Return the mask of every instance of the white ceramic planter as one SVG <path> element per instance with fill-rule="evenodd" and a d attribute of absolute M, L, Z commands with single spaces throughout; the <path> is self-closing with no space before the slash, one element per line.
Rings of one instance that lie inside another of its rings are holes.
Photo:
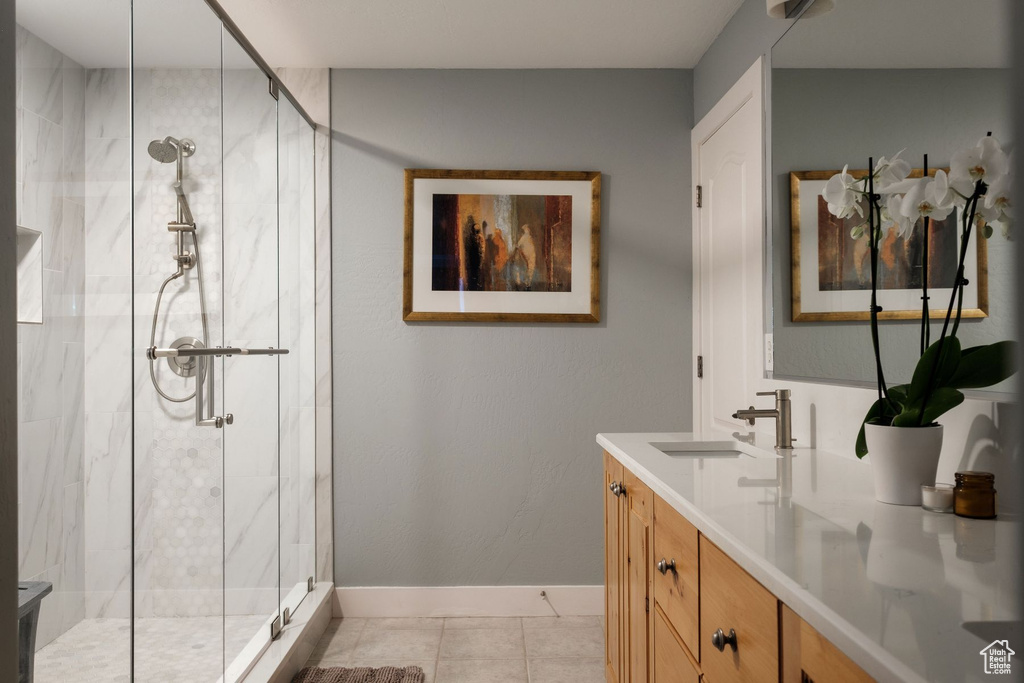
<path fill-rule="evenodd" d="M 869 460 L 872 468 L 876 500 L 895 505 L 921 505 L 921 485 L 934 483 L 942 444 L 943 430 L 941 425 L 917 428 L 894 427 L 867 424 L 865 433 Z"/>

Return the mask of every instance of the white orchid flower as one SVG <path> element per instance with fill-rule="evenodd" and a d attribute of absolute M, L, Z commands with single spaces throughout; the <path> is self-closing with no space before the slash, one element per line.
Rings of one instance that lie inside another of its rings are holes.
<path fill-rule="evenodd" d="M 930 178 L 915 179 L 913 186 L 902 199 L 900 210 L 900 214 L 914 225 L 920 218 L 928 218 L 934 220 L 941 220 L 946 218 L 952 210 L 952 204 L 943 207 L 936 196 L 938 192 L 947 192 L 948 188 L 937 187 L 938 182 Z"/>
<path fill-rule="evenodd" d="M 1012 182 L 1011 176 L 1007 175 L 1003 175 L 995 181 L 989 186 L 985 196 L 984 206 L 987 210 L 994 211 L 997 216 L 991 220 L 1002 222 L 1012 220 L 1012 203 L 1010 195 Z"/>
<path fill-rule="evenodd" d="M 1009 159 L 995 138 L 990 135 L 982 138 L 975 147 L 957 152 L 953 157 L 950 164 L 950 176 L 951 182 L 957 191 L 969 197 L 973 193 L 975 184 L 980 181 L 990 185 L 1006 174 L 1009 169 Z"/>
<path fill-rule="evenodd" d="M 851 218 L 854 214 L 864 217 L 863 210 L 859 203 L 862 193 L 857 186 L 858 182 L 848 172 L 848 166 L 844 166 L 843 171 L 828 180 L 821 194 L 827 203 L 829 212 L 838 218 L 842 219 Z"/>
<path fill-rule="evenodd" d="M 898 194 L 890 194 L 886 199 L 882 207 L 881 212 L 882 221 L 880 227 L 884 230 L 891 229 L 895 229 L 898 235 L 902 237 L 907 236 L 912 232 L 914 224 L 916 220 L 904 215 L 901 210 L 905 196 Z"/>
<path fill-rule="evenodd" d="M 888 194 L 892 192 L 892 187 L 908 177 L 912 169 L 910 163 L 898 157 L 905 151 L 901 149 L 892 159 L 880 158 L 874 169 L 874 189 L 877 194 Z"/>
<path fill-rule="evenodd" d="M 935 173 L 931 187 L 931 199 L 937 207 L 947 208 L 951 209 L 960 203 L 965 199 L 952 187 L 949 177 L 944 170 L 939 169 Z"/>

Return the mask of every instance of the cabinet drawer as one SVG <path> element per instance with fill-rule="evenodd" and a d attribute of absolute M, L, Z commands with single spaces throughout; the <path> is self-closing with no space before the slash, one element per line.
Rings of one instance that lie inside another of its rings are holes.
<path fill-rule="evenodd" d="M 682 643 L 668 625 L 661 609 L 656 609 L 655 620 L 654 647 L 654 673 L 653 682 L 658 683 L 699 683 L 700 676 L 694 664 L 689 657 Z"/>
<path fill-rule="evenodd" d="M 709 683 L 729 683 L 734 682 L 765 683 L 779 680 L 779 663 L 778 602 L 776 598 L 705 537 L 700 536 L 699 543 L 701 585 L 700 602 L 700 615 L 701 667 Z M 721 651 L 714 644 L 714 635 L 719 628 L 727 638 L 732 630 L 735 634 L 734 644 L 724 643 Z"/>
<path fill-rule="evenodd" d="M 874 680 L 829 641 L 792 611 L 789 607 L 781 604 L 782 644 L 782 683 L 800 683 L 808 681 L 812 683 L 869 683 Z"/>
<path fill-rule="evenodd" d="M 700 644 L 698 630 L 699 596 L 698 530 L 660 497 L 654 497 L 654 563 L 665 561 L 670 568 L 673 561 L 675 570 L 669 568 L 663 574 L 657 566 L 653 568 L 655 600 L 661 607 L 670 623 L 693 655 L 700 661 Z"/>

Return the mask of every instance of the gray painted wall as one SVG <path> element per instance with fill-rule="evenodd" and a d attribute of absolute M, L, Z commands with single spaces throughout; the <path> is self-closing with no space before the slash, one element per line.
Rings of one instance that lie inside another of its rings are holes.
<path fill-rule="evenodd" d="M 987 69 L 893 70 L 775 69 L 772 74 L 772 152 L 774 200 L 773 243 L 775 373 L 783 375 L 873 382 L 874 362 L 868 329 L 864 323 L 793 323 L 791 317 L 790 171 L 841 169 L 847 163 L 853 168 L 867 168 L 867 155 L 889 156 L 905 148 L 903 157 L 919 168 L 927 151 L 931 168 L 947 166 L 953 153 L 974 143 L 989 130 L 1005 145 L 1012 142 L 1010 74 L 1006 70 Z M 958 335 L 966 347 L 1015 337 L 1016 298 L 1013 247 L 998 232 L 988 241 L 990 318 L 963 321 Z M 884 321 L 880 334 L 888 380 L 908 382 L 918 356 L 920 328 L 918 321 Z M 944 308 L 949 300 L 934 300 L 934 308 Z M 971 91 L 970 99 L 953 95 Z M 934 339 L 942 328 L 937 324 Z"/>
<path fill-rule="evenodd" d="M 0 91 L 3 95 L 3 105 L 0 109 L 0 356 L 7 361 L 0 364 L 0 680 L 16 680 L 18 667 L 17 584 L 18 577 L 17 542 L 17 363 L 10 361 L 17 357 L 15 260 L 16 226 L 15 181 L 16 172 L 15 79 L 15 3 L 11 0 L 0 2 L 0 39 Z"/>
<path fill-rule="evenodd" d="M 332 70 L 336 577 L 341 586 L 540 585 L 603 583 L 602 464 L 594 434 L 601 431 L 687 430 L 691 424 L 690 138 L 693 85 L 690 71 L 444 71 L 336 70 Z M 402 321 L 403 168 L 597 170 L 603 173 L 602 242 L 602 323 L 595 325 L 459 324 L 407 324 Z"/>
<path fill-rule="evenodd" d="M 791 20 L 772 19 L 768 16 L 764 0 L 745 0 L 697 64 L 693 71 L 694 95 L 694 121 L 699 122 L 754 62 L 760 56 L 769 52 L 771 48 L 792 24 Z"/>

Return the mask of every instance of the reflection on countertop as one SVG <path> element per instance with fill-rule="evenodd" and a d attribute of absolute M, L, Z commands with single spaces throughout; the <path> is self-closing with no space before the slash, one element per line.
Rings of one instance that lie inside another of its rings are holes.
<path fill-rule="evenodd" d="M 875 502 L 869 464 L 801 447 L 776 453 L 770 438 L 731 439 L 745 457 L 674 460 L 649 444 L 699 440 L 689 434 L 599 434 L 598 442 L 780 599 L 879 680 L 958 681 L 985 679 L 980 650 L 992 641 L 982 634 L 1011 628 L 1021 618 L 1017 610 L 1021 578 L 1017 517 L 1001 508 L 998 520 L 976 520 Z M 709 440 L 719 442 L 730 437 L 717 434 Z"/>

